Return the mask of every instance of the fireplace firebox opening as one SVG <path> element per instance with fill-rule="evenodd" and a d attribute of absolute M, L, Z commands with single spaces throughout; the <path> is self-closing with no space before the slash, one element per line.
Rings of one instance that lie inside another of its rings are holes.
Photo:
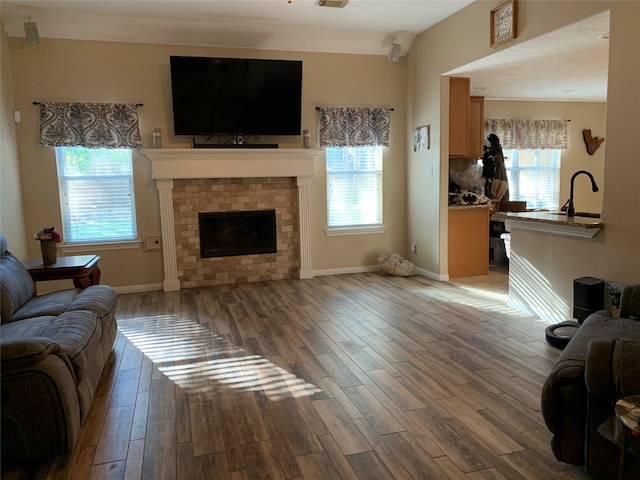
<path fill-rule="evenodd" d="M 255 211 L 206 212 L 199 212 L 200 244 L 201 258 L 257 254 L 277 253 L 276 230 L 276 217 L 275 210 L 257 210 Z"/>

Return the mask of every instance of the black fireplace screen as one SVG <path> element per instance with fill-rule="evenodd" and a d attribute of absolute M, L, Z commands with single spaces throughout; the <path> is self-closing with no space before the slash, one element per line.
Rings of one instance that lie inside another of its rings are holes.
<path fill-rule="evenodd" d="M 276 232 L 276 221 L 275 210 L 261 210 L 257 211 L 209 212 L 199 213 L 201 258 L 269 253 L 277 253 Z"/>

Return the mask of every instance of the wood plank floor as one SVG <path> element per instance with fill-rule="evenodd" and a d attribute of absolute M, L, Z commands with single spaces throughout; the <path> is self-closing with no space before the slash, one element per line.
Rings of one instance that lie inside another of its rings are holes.
<path fill-rule="evenodd" d="M 74 453 L 46 464 L 3 473 L 5 479 L 274 479 L 328 480 L 333 479 L 587 479 L 581 469 L 556 462 L 549 450 L 549 435 L 540 416 L 540 388 L 559 351 L 544 342 L 544 321 L 512 311 L 506 304 L 504 276 L 499 273 L 449 284 L 420 277 L 401 278 L 372 273 L 255 283 L 220 287 L 120 295 L 117 316 L 120 333 Z"/>

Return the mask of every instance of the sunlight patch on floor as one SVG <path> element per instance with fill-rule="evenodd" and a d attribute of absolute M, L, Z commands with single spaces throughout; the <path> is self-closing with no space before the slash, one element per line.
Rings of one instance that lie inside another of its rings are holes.
<path fill-rule="evenodd" d="M 192 321 L 171 315 L 162 315 L 118 320 L 118 329 L 137 348 L 152 361 L 158 370 L 187 391 L 209 394 L 213 394 L 221 388 L 229 388 L 245 392 L 261 392 L 272 400 L 310 396 L 322 391 L 319 388 L 276 365 L 262 356 L 250 354 L 243 348 L 234 345 L 227 340 Z"/>
<path fill-rule="evenodd" d="M 453 289 L 436 289 L 426 288 L 421 291 L 421 295 L 439 299 L 488 311 L 505 313 L 512 315 L 525 315 L 508 305 L 509 295 L 506 293 L 497 292 L 489 289 L 477 286 L 466 285 L 461 283 L 451 283 L 457 288 Z"/>
<path fill-rule="evenodd" d="M 513 273 L 510 278 L 510 295 L 509 300 L 511 305 L 518 310 L 534 315 L 553 323 L 565 321 L 570 318 L 570 305 L 556 293 L 555 288 L 547 278 L 526 259 L 512 253 L 510 268 Z"/>

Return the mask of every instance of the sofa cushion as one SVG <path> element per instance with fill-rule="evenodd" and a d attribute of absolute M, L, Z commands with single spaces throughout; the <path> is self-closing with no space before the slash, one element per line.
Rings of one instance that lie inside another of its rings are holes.
<path fill-rule="evenodd" d="M 105 285 L 92 285 L 79 292 L 79 293 L 67 307 L 65 311 L 85 310 L 93 312 L 100 318 L 103 318 L 111 313 L 115 308 L 117 304 L 117 295 L 114 289 Z"/>
<path fill-rule="evenodd" d="M 102 336 L 102 325 L 95 313 L 87 311 L 74 311 L 61 314 L 44 330 L 43 335 L 58 344 L 69 357 L 73 366 L 79 383 L 84 377 L 93 357 L 99 350 L 98 345 Z"/>
<path fill-rule="evenodd" d="M 9 324 L 2 325 L 0 332 L 1 332 L 2 342 L 3 346 L 6 342 L 33 337 L 42 337 L 42 334 L 47 327 L 56 319 L 56 316 L 41 316 L 39 317 L 30 318 L 19 322 L 12 322 Z"/>
<path fill-rule="evenodd" d="M 29 273 L 18 259 L 11 253 L 3 251 L 0 260 L 1 264 L 0 305 L 1 324 L 16 320 L 14 313 L 18 310 L 30 299 L 36 294 L 36 288 L 35 283 Z"/>
<path fill-rule="evenodd" d="M 82 290 L 80 289 L 69 289 L 45 294 L 34 297 L 15 312 L 11 319 L 12 322 L 18 320 L 41 316 L 58 315 L 66 311 L 69 306 Z"/>
<path fill-rule="evenodd" d="M 90 311 L 96 314 L 101 325 L 101 335 L 100 339 L 102 342 L 102 335 L 107 334 L 114 317 L 117 304 L 117 294 L 113 288 L 105 285 L 95 285 L 88 287 L 80 292 L 78 296 L 74 299 L 67 309 L 67 312 L 79 310 L 85 310 Z"/>

